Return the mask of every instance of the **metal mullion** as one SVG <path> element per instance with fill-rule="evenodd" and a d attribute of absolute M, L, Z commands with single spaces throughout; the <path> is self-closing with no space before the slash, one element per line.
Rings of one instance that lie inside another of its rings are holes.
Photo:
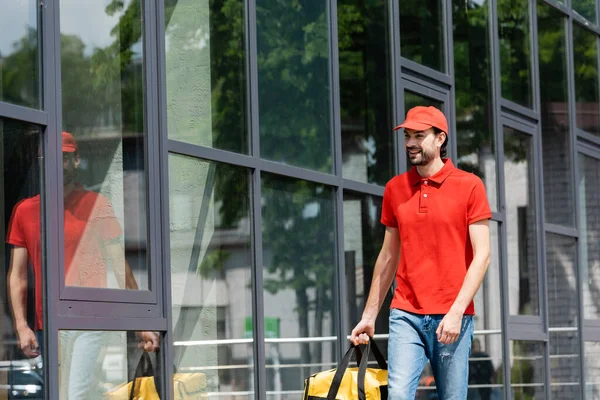
<path fill-rule="evenodd" d="M 147 156 L 145 157 L 146 177 L 147 210 L 146 217 L 149 223 L 146 231 L 150 252 L 146 256 L 148 271 L 148 287 L 154 298 L 156 306 L 160 313 L 162 306 L 161 285 L 164 281 L 158 278 L 159 265 L 162 259 L 160 241 L 160 171 L 159 162 L 160 156 L 159 145 L 160 131 L 159 118 L 158 77 L 157 64 L 154 60 L 158 60 L 158 33 L 156 17 L 156 5 L 155 1 L 142 2 L 144 19 L 143 25 L 144 35 L 143 40 L 145 49 L 143 58 L 145 71 L 145 108 L 144 117 L 146 128 L 145 152 Z"/>
<path fill-rule="evenodd" d="M 456 92 L 454 64 L 454 60 L 453 25 L 453 10 L 451 1 L 443 2 L 445 5 L 446 39 L 447 66 L 446 70 L 451 78 L 451 85 L 449 93 L 449 101 L 448 103 L 449 113 L 448 117 L 449 121 L 449 130 L 456 136 L 456 103 L 455 98 Z M 457 140 L 450 141 L 450 158 L 457 160 L 458 158 L 458 149 Z"/>
<path fill-rule="evenodd" d="M 577 138 L 576 101 L 574 54 L 573 23 L 571 18 L 566 20 L 566 44 L 565 51 L 567 59 L 568 108 L 569 112 L 570 165 L 571 169 L 571 174 L 574 184 L 573 186 L 574 212 L 575 219 L 574 224 L 576 231 L 579 237 L 580 231 L 579 221 L 580 217 L 578 181 L 579 177 L 578 165 Z M 583 325 L 584 327 L 584 310 L 583 305 L 582 282 L 584 282 L 580 266 L 580 249 L 581 243 L 578 237 L 576 251 L 576 270 L 577 284 L 578 318 L 579 352 L 580 383 L 582 390 L 582 396 L 585 391 L 585 380 L 583 371 L 585 370 L 585 362 L 584 357 L 585 347 Z"/>
<path fill-rule="evenodd" d="M 504 179 L 503 157 L 504 153 L 502 123 L 500 115 L 501 111 L 501 86 L 500 59 L 497 4 L 497 0 L 490 0 L 488 4 L 489 10 L 489 20 L 490 26 L 489 33 L 491 66 L 493 113 L 494 136 L 496 143 L 495 149 L 497 162 L 498 202 L 499 212 L 505 217 L 506 209 Z M 504 361 L 503 365 L 504 371 L 504 395 L 506 399 L 511 398 L 510 393 L 510 351 L 508 335 L 509 320 L 508 287 L 507 258 L 507 238 L 506 223 L 500 223 L 498 228 L 500 249 L 499 253 L 500 261 L 500 286 L 502 310 L 501 315 L 502 337 L 503 347 L 502 352 Z"/>
<path fill-rule="evenodd" d="M 249 168 L 258 168 L 258 160 L 255 158 L 250 156 L 218 149 L 214 149 L 187 143 L 167 138 L 166 144 L 169 152 L 189 157 L 193 157 L 215 162 L 226 163 Z M 166 136 L 166 129 L 164 133 Z"/>
<path fill-rule="evenodd" d="M 250 138 L 250 155 L 257 158 L 260 156 L 260 136 L 259 113 L 258 78 L 257 22 L 256 19 L 256 0 L 248 0 L 245 7 L 246 35 L 245 47 L 246 55 L 246 65 L 247 83 L 246 96 L 248 100 L 247 110 L 246 111 L 249 119 L 248 134 Z"/>
<path fill-rule="evenodd" d="M 339 68 L 338 39 L 337 1 L 328 0 L 329 31 L 330 83 L 331 119 L 330 130 L 332 137 L 334 168 L 334 173 L 338 177 L 340 186 L 343 172 L 341 125 Z M 337 264 L 334 281 L 333 293 L 337 301 L 335 306 L 337 310 L 337 358 L 344 354 L 347 343 L 344 339 L 347 330 L 348 310 L 346 306 L 346 289 L 344 238 L 343 211 L 343 190 L 339 186 L 335 191 L 334 199 L 336 220 L 335 238 L 337 253 L 336 258 Z"/>
<path fill-rule="evenodd" d="M 540 118 L 540 114 L 537 112 L 531 109 L 518 104 L 512 101 L 502 98 L 501 101 L 501 108 L 504 113 L 514 114 L 516 116 L 524 119 L 528 119 L 534 122 L 538 121 Z"/>
<path fill-rule="evenodd" d="M 433 99 L 442 102 L 448 102 L 448 91 L 444 90 L 433 89 L 428 86 L 424 86 L 420 84 L 410 80 L 406 78 L 403 78 L 404 90 L 407 90 L 419 95 Z"/>
<path fill-rule="evenodd" d="M 580 129 L 577 129 L 577 136 L 581 139 L 594 145 L 599 146 L 600 146 L 600 137 L 598 136 L 593 135 L 587 132 Z"/>
<path fill-rule="evenodd" d="M 500 223 L 504 223 L 505 219 L 504 214 L 500 212 L 492 212 L 492 220 Z"/>
<path fill-rule="evenodd" d="M 403 75 L 412 76 L 416 76 L 428 82 L 438 82 L 445 85 L 449 87 L 454 83 L 452 77 L 447 74 L 423 65 L 403 57 L 401 57 L 400 60 L 401 71 Z"/>
<path fill-rule="evenodd" d="M 164 318 L 141 318 L 137 319 L 117 317 L 100 317 L 96 316 L 76 317 L 72 317 L 56 315 L 54 317 L 61 330 L 75 330 L 98 331 L 124 331 L 128 332 L 149 331 L 165 331 L 167 328 L 167 320 Z"/>
<path fill-rule="evenodd" d="M 576 239 L 579 237 L 577 229 L 549 223 L 545 223 L 545 232 L 568 237 Z"/>
<path fill-rule="evenodd" d="M 301 168 L 264 160 L 258 160 L 258 167 L 261 171 L 282 176 L 286 176 L 291 178 L 309 181 L 322 184 L 336 187 L 341 186 L 341 178 L 331 175 L 319 172 L 308 170 Z"/>
<path fill-rule="evenodd" d="M 542 332 L 545 336 L 548 343 L 549 335 L 547 330 L 549 326 L 549 309 L 547 292 L 547 268 L 546 251 L 545 218 L 543 163 L 543 158 L 541 112 L 541 97 L 539 75 L 539 55 L 537 13 L 537 1 L 529 2 L 530 12 L 530 38 L 532 70 L 533 107 L 538 116 L 536 134 L 533 138 L 534 152 L 534 186 L 535 194 L 534 198 L 536 211 L 535 217 L 538 231 L 536 243 L 538 283 L 538 290 L 540 314 L 542 318 Z M 547 399 L 552 399 L 551 387 L 550 348 L 546 343 L 544 347 L 545 388 Z"/>
<path fill-rule="evenodd" d="M 547 334 L 536 329 L 537 325 L 513 325 L 508 333 L 507 331 L 507 336 L 509 341 L 513 340 L 522 341 L 529 341 L 542 342 L 546 344 L 548 343 Z M 544 386 L 550 386 L 548 381 L 548 385 L 544 382 Z"/>
<path fill-rule="evenodd" d="M 42 126 L 46 126 L 49 120 L 48 113 L 44 111 L 37 110 L 13 104 L 0 101 L 0 118 L 6 118 L 28 123 Z"/>
<path fill-rule="evenodd" d="M 254 371 L 254 394 L 257 399 L 266 399 L 266 392 L 267 388 L 266 377 L 266 358 L 264 316 L 264 303 L 263 256 L 262 231 L 261 172 L 255 169 L 252 173 L 252 219 L 254 264 L 252 270 L 252 290 L 254 295 L 252 303 L 253 315 L 253 322 L 254 358 L 255 362 Z"/>
<path fill-rule="evenodd" d="M 58 138 L 61 131 L 62 120 L 61 91 L 60 21 L 59 2 L 54 1 L 40 7 L 42 27 L 43 93 L 43 108 L 48 115 L 47 126 L 42 142 L 44 150 L 43 166 L 44 185 L 41 191 L 43 201 L 42 224 L 43 262 L 42 275 L 43 283 L 42 288 L 45 305 L 43 313 L 45 351 L 44 386 L 45 398 L 59 399 L 59 341 L 58 330 L 60 326 L 58 318 L 58 310 L 61 282 L 64 282 L 64 270 L 58 266 L 63 265 L 63 205 L 62 147 Z M 54 265 L 52 273 L 48 270 Z"/>
<path fill-rule="evenodd" d="M 598 34 L 596 35 L 600 35 L 600 27 L 596 26 L 592 24 L 583 17 L 573 10 L 571 10 L 570 15 L 573 21 L 575 22 L 581 27 L 589 31 Z"/>
<path fill-rule="evenodd" d="M 399 12 L 399 2 L 395 1 L 388 2 L 389 11 L 390 47 L 391 60 L 393 99 L 392 97 L 393 107 L 393 111 L 394 125 L 399 124 L 402 120 L 405 113 L 404 106 L 404 96 L 403 83 L 401 69 L 400 42 L 400 28 L 399 23 L 400 19 Z M 403 149 L 403 144 L 398 135 L 394 131 L 393 135 L 394 155 L 394 160 L 395 174 L 399 174 L 405 172 L 406 168 L 406 155 Z"/>
<path fill-rule="evenodd" d="M 501 123 L 502 127 L 507 127 L 516 130 L 521 133 L 526 134 L 532 137 L 537 136 L 536 127 L 523 122 L 517 119 L 510 118 L 509 116 L 501 115 Z"/>
<path fill-rule="evenodd" d="M 164 381 L 162 394 L 167 399 L 172 398 L 174 391 L 173 381 L 174 369 L 174 344 L 175 338 L 173 334 L 172 305 L 171 267 L 170 248 L 170 218 L 169 195 L 169 168 L 167 105 L 166 71 L 165 18 L 164 0 L 155 0 L 156 14 L 157 70 L 157 87 L 158 123 L 157 127 L 159 155 L 158 159 L 160 180 L 159 188 L 160 196 L 160 242 L 162 246 L 161 260 L 162 264 L 162 274 L 163 314 L 166 318 L 166 332 L 164 336 L 164 342 L 161 349 L 163 364 L 162 368 Z"/>
<path fill-rule="evenodd" d="M 342 179 L 342 185 L 345 191 L 351 191 L 356 193 L 367 194 L 379 197 L 383 197 L 384 191 L 384 186 L 380 186 L 378 185 L 360 182 L 355 181 L 346 179 Z"/>
<path fill-rule="evenodd" d="M 587 145 L 583 143 L 577 143 L 576 150 L 577 148 L 577 152 L 585 155 L 592 158 L 598 159 L 600 158 L 599 153 L 600 155 L 599 150 L 591 146 Z"/>
<path fill-rule="evenodd" d="M 564 4 L 557 2 L 559 1 L 553 0 L 541 0 L 542 2 L 556 10 L 564 14 L 564 16 L 568 17 L 570 16 L 570 12 L 568 7 Z"/>
<path fill-rule="evenodd" d="M 438 81 L 423 79 L 419 75 L 407 74 L 403 73 L 402 76 L 403 81 L 412 85 L 415 85 L 421 88 L 424 88 L 434 93 L 440 93 L 445 94 L 450 91 L 451 85 L 443 84 Z"/>

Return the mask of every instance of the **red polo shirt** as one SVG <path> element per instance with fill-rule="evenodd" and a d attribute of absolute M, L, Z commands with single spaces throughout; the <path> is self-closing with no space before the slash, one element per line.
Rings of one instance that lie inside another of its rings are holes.
<path fill-rule="evenodd" d="M 64 200 L 64 239 L 65 285 L 70 286 L 79 286 L 103 288 L 107 287 L 107 278 L 106 263 L 102 248 L 104 243 L 118 237 L 122 234 L 121 226 L 115 215 L 109 200 L 101 194 L 78 187 L 69 194 Z M 42 330 L 42 265 L 40 211 L 40 195 L 20 201 L 14 208 L 10 222 L 6 241 L 12 245 L 26 248 L 32 265 L 35 278 L 36 315 L 34 330 Z"/>
<path fill-rule="evenodd" d="M 422 178 L 414 167 L 408 172 L 395 177 L 387 183 L 384 194 L 381 221 L 384 225 L 398 229 L 401 242 L 401 253 L 396 275 L 397 285 L 391 307 L 418 314 L 446 314 L 454 302 L 461 288 L 467 271 L 473 258 L 473 251 L 468 232 L 469 224 L 492 217 L 484 185 L 480 178 L 473 174 L 455 168 L 451 160 L 444 158 L 444 166 L 439 172 L 429 178 Z M 474 314 L 474 306 L 472 301 L 465 311 L 467 315 Z"/>

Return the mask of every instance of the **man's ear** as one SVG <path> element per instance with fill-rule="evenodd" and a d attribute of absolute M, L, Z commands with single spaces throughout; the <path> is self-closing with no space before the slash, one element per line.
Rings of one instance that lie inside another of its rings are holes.
<path fill-rule="evenodd" d="M 447 137 L 447 133 L 445 132 L 440 132 L 436 137 L 436 141 L 440 148 L 444 143 Z"/>
<path fill-rule="evenodd" d="M 75 168 L 79 168 L 79 167 L 81 160 L 79 154 L 75 154 L 73 160 Z"/>

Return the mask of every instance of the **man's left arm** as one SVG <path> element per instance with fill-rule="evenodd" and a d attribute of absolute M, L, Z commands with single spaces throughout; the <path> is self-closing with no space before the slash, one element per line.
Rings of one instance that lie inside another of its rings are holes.
<path fill-rule="evenodd" d="M 108 259 L 116 277 L 120 289 L 126 288 L 127 289 L 138 290 L 138 286 L 132 271 L 125 257 L 125 250 L 119 238 L 104 242 L 105 255 Z M 160 337 L 158 333 L 149 331 L 135 332 L 138 339 L 138 348 L 151 352 L 158 351 L 160 347 Z"/>
<path fill-rule="evenodd" d="M 441 321 L 436 333 L 440 342 L 444 344 L 450 344 L 456 341 L 460 334 L 464 312 L 475 296 L 483 280 L 490 261 L 490 251 L 489 220 L 485 219 L 469 225 L 469 235 L 473 251 L 473 259 L 464 279 L 463 284 L 452 306 L 449 311 Z"/>

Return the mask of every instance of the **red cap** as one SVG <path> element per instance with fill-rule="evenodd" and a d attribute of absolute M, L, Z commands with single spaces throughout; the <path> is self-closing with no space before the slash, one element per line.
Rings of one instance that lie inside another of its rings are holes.
<path fill-rule="evenodd" d="M 402 128 L 406 128 L 418 131 L 423 131 L 433 127 L 437 128 L 448 134 L 448 127 L 445 115 L 438 109 L 432 106 L 427 107 L 421 106 L 416 106 L 409 110 L 406 116 L 406 120 L 401 124 L 394 128 L 395 131 Z"/>
<path fill-rule="evenodd" d="M 62 151 L 65 152 L 76 152 L 77 150 L 77 144 L 74 138 L 70 133 L 66 132 L 62 132 Z"/>

